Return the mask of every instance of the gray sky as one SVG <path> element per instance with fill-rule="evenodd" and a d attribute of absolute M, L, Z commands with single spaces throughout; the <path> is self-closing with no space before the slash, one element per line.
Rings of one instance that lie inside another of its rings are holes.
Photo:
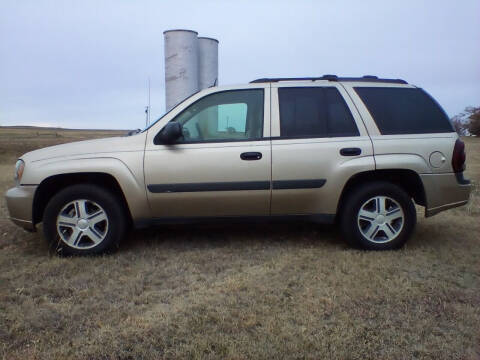
<path fill-rule="evenodd" d="M 453 116 L 469 105 L 480 106 L 480 0 L 322 1 L 205 1 L 120 1 L 85 0 L 81 1 L 1 0 L 0 5 L 0 125 L 43 125 L 82 128 L 136 128 L 144 126 L 144 107 L 147 101 L 147 77 L 152 79 L 152 119 L 164 113 L 163 31 L 172 28 L 196 29 L 200 35 L 219 38 L 219 84 L 245 83 L 255 78 L 270 76 L 315 76 L 325 74 L 356 76 L 367 74 L 404 79 L 427 90 L 442 104 L 449 115 Z"/>

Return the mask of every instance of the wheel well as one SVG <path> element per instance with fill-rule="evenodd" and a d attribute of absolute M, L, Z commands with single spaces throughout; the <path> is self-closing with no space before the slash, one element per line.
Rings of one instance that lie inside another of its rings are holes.
<path fill-rule="evenodd" d="M 120 199 L 131 224 L 132 219 L 126 199 L 120 186 L 116 179 L 112 175 L 105 173 L 72 173 L 70 174 L 62 174 L 49 177 L 42 181 L 35 192 L 33 204 L 33 221 L 34 225 L 42 221 L 44 211 L 48 203 L 53 196 L 66 187 L 77 184 L 92 184 L 100 186 L 115 194 Z"/>
<path fill-rule="evenodd" d="M 359 173 L 351 177 L 347 182 L 340 197 L 337 210 L 337 214 L 341 213 L 344 202 L 345 199 L 352 190 L 364 183 L 375 181 L 386 181 L 394 184 L 400 187 L 410 195 L 410 197 L 414 199 L 415 203 L 422 206 L 426 206 L 426 198 L 423 184 L 419 176 L 415 171 L 404 169 L 390 169 L 386 170 L 376 170 Z"/>

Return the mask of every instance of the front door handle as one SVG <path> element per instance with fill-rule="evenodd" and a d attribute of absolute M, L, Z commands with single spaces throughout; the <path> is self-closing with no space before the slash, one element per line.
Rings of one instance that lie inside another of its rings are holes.
<path fill-rule="evenodd" d="M 243 160 L 260 160 L 262 157 L 262 153 L 258 152 L 245 152 L 240 154 L 240 158 Z"/>
<path fill-rule="evenodd" d="M 361 154 L 361 150 L 362 149 L 353 147 L 354 148 L 343 148 L 340 150 L 340 154 L 343 156 L 356 156 Z"/>

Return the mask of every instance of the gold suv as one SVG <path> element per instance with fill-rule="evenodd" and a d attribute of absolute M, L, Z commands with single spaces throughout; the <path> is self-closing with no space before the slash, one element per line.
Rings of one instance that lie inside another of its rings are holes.
<path fill-rule="evenodd" d="M 467 204 L 471 183 L 463 177 L 465 160 L 464 145 L 455 132 L 447 116 L 437 102 L 422 89 L 397 79 L 380 79 L 376 77 L 346 78 L 326 75 L 318 78 L 293 78 L 259 79 L 242 86 L 212 87 L 195 94 L 182 102 L 146 129 L 130 136 L 78 142 L 40 149 L 23 155 L 16 164 L 15 186 L 6 193 L 11 220 L 30 231 L 42 221 L 45 237 L 63 254 L 88 254 L 102 252 L 116 247 L 131 224 L 138 227 L 162 223 L 241 218 L 245 219 L 260 218 L 268 219 L 305 218 L 321 222 L 338 222 L 344 237 L 353 246 L 378 250 L 401 247 L 411 235 L 416 223 L 415 203 L 424 207 L 427 217 L 447 209 Z"/>

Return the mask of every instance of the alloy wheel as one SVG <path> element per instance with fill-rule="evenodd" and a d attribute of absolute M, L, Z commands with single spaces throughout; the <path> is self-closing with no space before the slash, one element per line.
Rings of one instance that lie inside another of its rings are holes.
<path fill-rule="evenodd" d="M 70 202 L 64 206 L 58 214 L 56 224 L 57 228 L 57 232 L 61 240 L 69 246 L 78 249 L 89 249 L 101 243 L 107 235 L 109 227 L 109 222 L 107 214 L 103 208 L 98 204 L 90 200 L 82 199 L 78 199 Z"/>
<path fill-rule="evenodd" d="M 357 221 L 359 229 L 362 234 L 366 239 L 375 243 L 384 243 L 392 241 L 400 234 L 405 222 L 405 216 L 402 208 L 398 202 L 387 196 L 376 196 L 363 203 L 357 215 Z"/>

